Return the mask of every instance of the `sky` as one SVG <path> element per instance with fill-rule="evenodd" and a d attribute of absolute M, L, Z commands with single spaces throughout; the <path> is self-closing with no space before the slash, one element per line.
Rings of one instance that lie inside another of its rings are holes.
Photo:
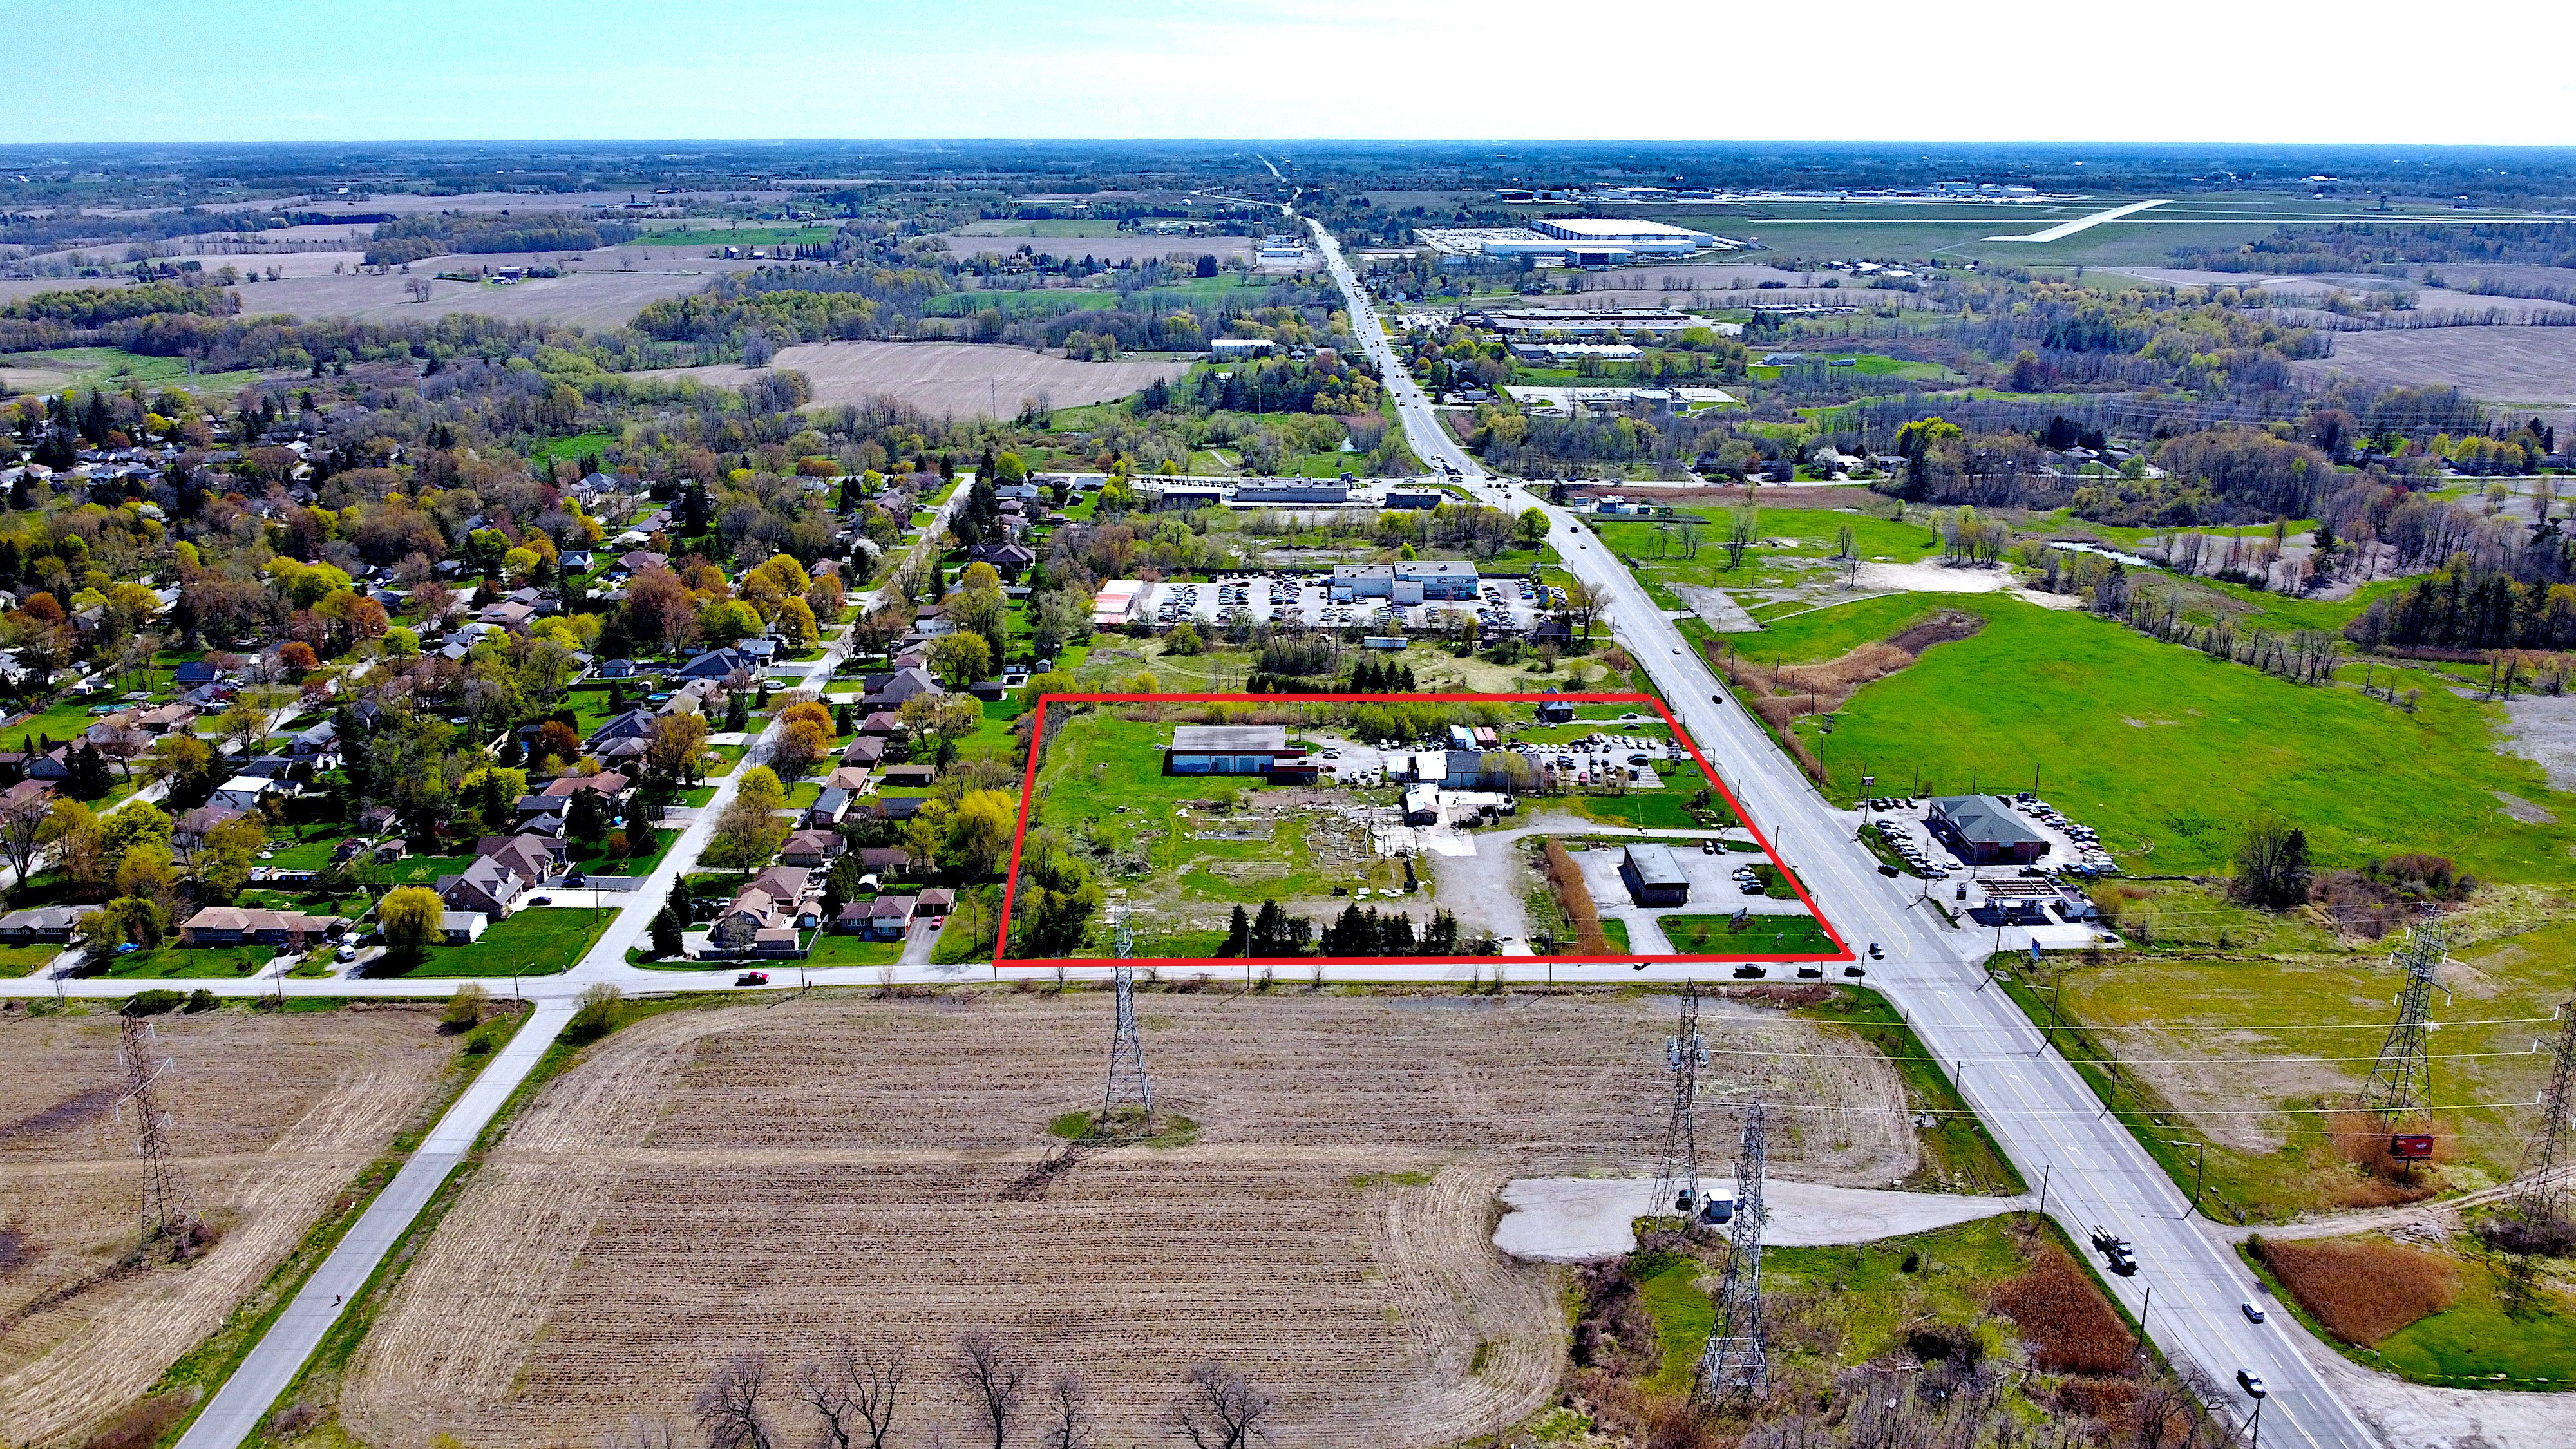
<path fill-rule="evenodd" d="M 2576 68 L 2542 58 L 2568 38 L 2564 8 L 2531 0 L 2459 0 L 2441 7 L 2275 0 L 2118 6 L 2022 0 L 1762 6 L 1357 0 L 941 0 L 762 0 L 682 4 L 661 0 L 446 0 L 431 5 L 223 0 L 8 0 L 0 142 L 579 139 L 1245 138 L 2306 142 L 2576 144 Z"/>

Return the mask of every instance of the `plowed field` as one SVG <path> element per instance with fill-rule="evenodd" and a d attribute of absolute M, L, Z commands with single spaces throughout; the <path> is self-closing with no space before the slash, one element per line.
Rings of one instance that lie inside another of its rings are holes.
<path fill-rule="evenodd" d="M 1533 1412 L 1555 1383 L 1564 1332 L 1551 1276 L 1491 1248 L 1496 1188 L 1517 1175 L 1650 1171 L 1660 1140 L 1672 999 L 1143 995 L 1138 1004 L 1160 1109 L 1196 1125 L 1185 1144 L 1098 1150 L 1022 1198 L 1005 1194 L 1049 1148 L 1048 1121 L 1099 1101 L 1110 999 L 1083 992 L 883 1001 L 844 996 L 665 1014 L 613 1036 L 532 1103 L 422 1249 L 354 1361 L 339 1409 L 343 1426 L 376 1449 L 420 1449 L 441 1432 L 483 1449 L 593 1442 L 639 1418 L 682 1425 L 712 1365 L 745 1350 L 767 1358 L 780 1442 L 802 1442 L 815 1426 L 785 1391 L 795 1367 L 841 1339 L 909 1345 L 921 1381 L 898 1442 L 958 1441 L 968 1418 L 943 1369 L 961 1332 L 988 1329 L 1031 1369 L 1033 1388 L 1075 1369 L 1099 1396 L 1099 1443 L 1164 1441 L 1158 1420 L 1192 1362 L 1218 1357 L 1280 1394 L 1282 1445 L 1439 1445 L 1494 1431 Z M 1715 1002 L 1705 1017 L 1719 1095 L 1854 1108 L 1774 1138 L 1773 1158 L 1788 1175 L 1881 1185 L 1911 1168 L 1914 1150 L 1893 1070 L 1825 1029 L 1766 1010 Z M 1719 1108 L 1703 1132 L 1731 1143 L 1732 1120 Z"/>
<path fill-rule="evenodd" d="M 434 1095 L 451 1052 L 428 1008 L 264 1015 L 238 1009 L 156 1019 L 157 1039 L 172 1065 L 160 1082 L 181 1174 L 200 1211 L 222 1234 L 213 1249 L 188 1265 L 120 1275 L 112 1270 L 134 1250 L 139 1181 L 130 1116 L 119 1119 L 118 1019 L 111 1015 L 0 1021 L 0 1228 L 17 1234 L 17 1267 L 0 1264 L 0 1442 L 23 1447 L 77 1442 L 85 1430 L 145 1392 L 178 1357 L 213 1332 L 313 1226 L 338 1195 Z"/>

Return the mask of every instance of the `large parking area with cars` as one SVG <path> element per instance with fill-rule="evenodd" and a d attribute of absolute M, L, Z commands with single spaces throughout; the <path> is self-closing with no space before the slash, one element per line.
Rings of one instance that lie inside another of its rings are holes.
<path fill-rule="evenodd" d="M 1453 613 L 1471 614 L 1486 637 L 1529 632 L 1545 604 L 1539 585 L 1523 578 L 1483 579 L 1475 599 L 1426 599 L 1422 603 L 1398 605 L 1385 598 L 1361 598 L 1335 603 L 1329 574 L 1243 573 L 1222 575 L 1205 582 L 1182 581 L 1151 583 L 1138 611 L 1161 629 L 1182 623 L 1219 624 L 1238 617 L 1249 622 L 1331 629 L 1355 627 L 1393 632 L 1415 630 L 1437 633 L 1442 616 Z"/>

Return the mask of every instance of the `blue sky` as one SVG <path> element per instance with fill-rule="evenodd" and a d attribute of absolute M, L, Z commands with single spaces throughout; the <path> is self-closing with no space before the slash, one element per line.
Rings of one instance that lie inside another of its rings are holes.
<path fill-rule="evenodd" d="M 803 0 L 443 0 L 429 5 L 221 0 L 14 0 L 6 6 L 0 141 L 1051 137 L 2096 140 L 2576 143 L 2576 73 L 2560 62 L 2514 63 L 2512 37 L 2564 41 L 2564 10 L 2521 0 L 2460 0 L 2429 24 L 2421 7 L 2269 1 L 2127 7 L 1993 0 L 1941 6 L 1861 0 L 1825 5 L 1422 3 L 1417 0 L 1106 0 L 950 0 L 936 4 Z"/>

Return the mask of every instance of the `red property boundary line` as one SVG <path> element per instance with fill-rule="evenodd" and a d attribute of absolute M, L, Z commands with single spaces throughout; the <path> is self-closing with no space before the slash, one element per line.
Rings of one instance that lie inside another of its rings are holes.
<path fill-rule="evenodd" d="M 1582 965 L 1658 962 L 1850 963 L 1857 958 L 1738 800 L 1713 770 L 1688 733 L 1660 698 L 1637 693 L 1535 694 L 1149 694 L 1081 693 L 1041 695 L 1034 705 L 1036 720 L 1023 780 L 1022 802 L 997 929 L 993 969 L 1050 968 L 1077 962 L 1089 965 L 1095 958 L 1017 959 L 1007 955 L 1008 932 L 1045 738 L 1044 711 L 1053 704 L 1245 704 L 1254 706 L 1315 703 L 1386 704 L 1413 701 L 1468 704 L 1529 703 L 1645 706 L 1658 714 L 1688 751 L 1710 787 L 1725 802 L 1836 947 L 1835 954 L 1761 955 L 1622 954 L 1613 956 L 1457 957 L 1134 958 L 1137 964 L 1159 968 L 1311 964 L 1320 959 L 1358 964 L 1441 965 L 1524 959 Z"/>

